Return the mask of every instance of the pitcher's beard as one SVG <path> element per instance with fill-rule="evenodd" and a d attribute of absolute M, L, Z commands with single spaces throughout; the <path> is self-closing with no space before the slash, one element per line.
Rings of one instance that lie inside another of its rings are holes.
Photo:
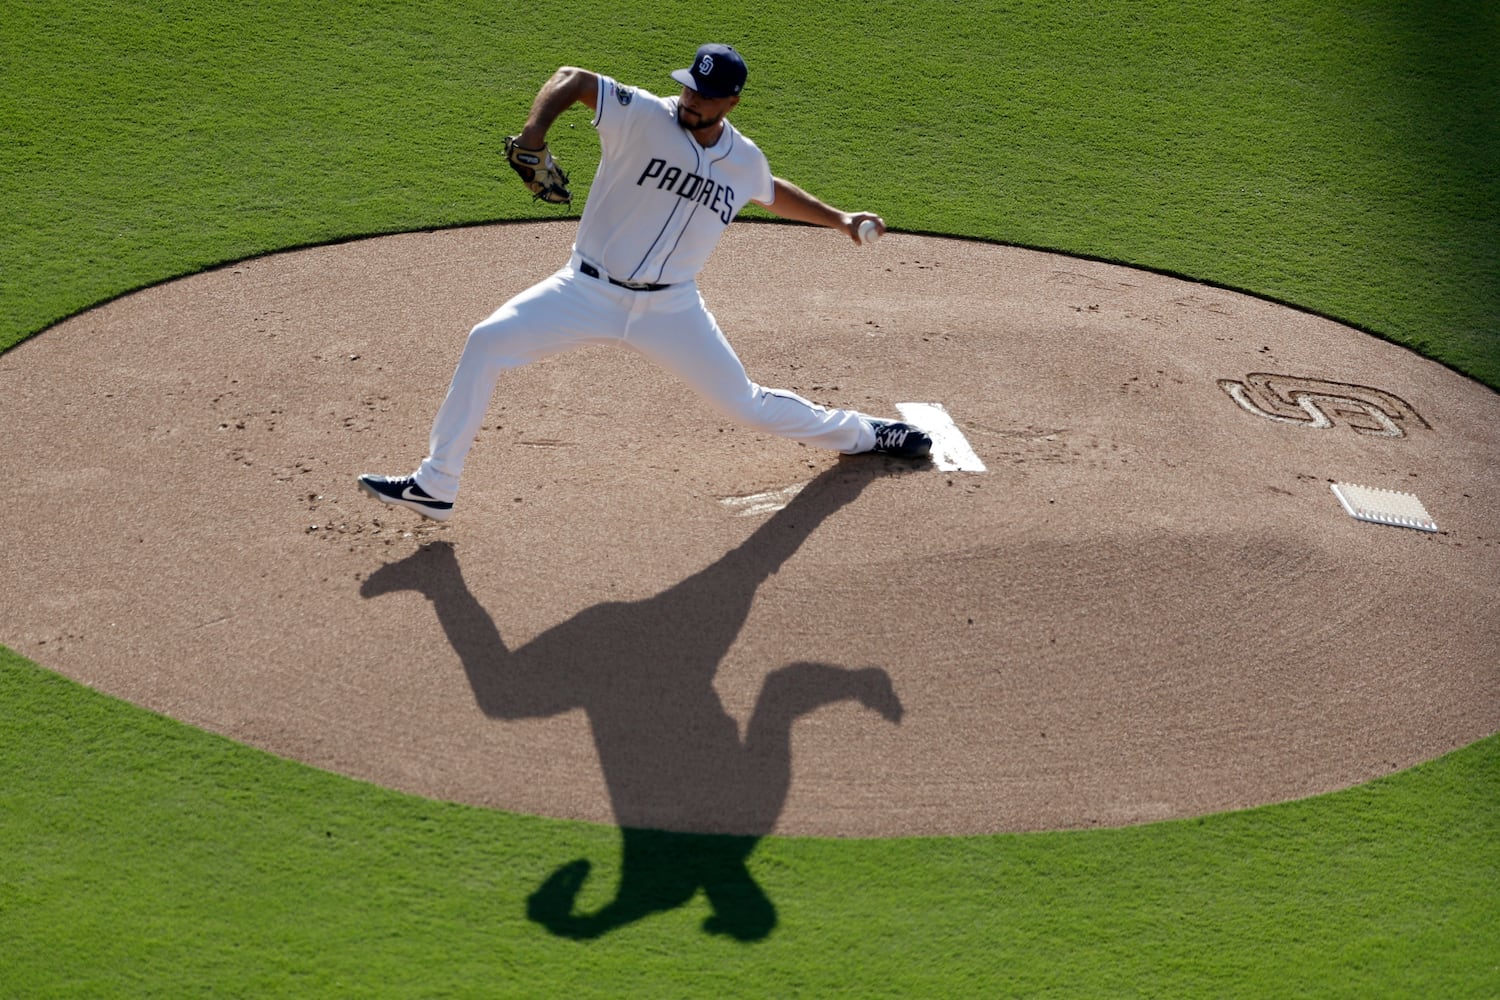
<path fill-rule="evenodd" d="M 724 119 L 725 115 L 721 114 L 711 119 L 701 119 L 696 123 L 691 123 L 685 119 L 685 109 L 679 106 L 677 117 L 680 126 L 690 131 L 699 132 L 710 129 L 720 124 Z"/>

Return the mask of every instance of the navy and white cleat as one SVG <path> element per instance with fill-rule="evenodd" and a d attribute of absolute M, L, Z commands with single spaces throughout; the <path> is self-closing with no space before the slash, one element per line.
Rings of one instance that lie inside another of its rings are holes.
<path fill-rule="evenodd" d="M 927 457 L 930 453 L 932 444 L 931 436 L 912 425 L 903 422 L 872 419 L 872 423 L 875 433 L 875 443 L 869 453 L 889 455 L 897 458 L 916 459 Z"/>
<path fill-rule="evenodd" d="M 441 522 L 450 518 L 453 510 L 453 503 L 437 500 L 425 492 L 416 482 L 412 476 L 393 477 L 364 474 L 358 477 L 359 486 L 365 493 L 384 503 L 413 510 L 425 518 Z"/>

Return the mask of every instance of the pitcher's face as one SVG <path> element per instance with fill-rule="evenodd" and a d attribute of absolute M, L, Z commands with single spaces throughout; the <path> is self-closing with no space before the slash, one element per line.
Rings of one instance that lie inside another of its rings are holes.
<path fill-rule="evenodd" d="M 694 132 L 701 132 L 718 126 L 727 114 L 739 102 L 739 94 L 721 98 L 707 98 L 691 88 L 683 87 L 679 103 L 677 116 L 680 126 Z"/>

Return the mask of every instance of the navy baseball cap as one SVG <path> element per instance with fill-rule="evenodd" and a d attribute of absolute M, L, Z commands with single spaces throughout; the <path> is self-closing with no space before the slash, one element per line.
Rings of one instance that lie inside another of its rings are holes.
<path fill-rule="evenodd" d="M 693 65 L 689 68 L 676 70 L 670 74 L 675 81 L 698 92 L 708 98 L 721 98 L 739 94 L 747 78 L 747 69 L 741 56 L 732 46 L 715 43 L 707 43 L 698 48 Z"/>

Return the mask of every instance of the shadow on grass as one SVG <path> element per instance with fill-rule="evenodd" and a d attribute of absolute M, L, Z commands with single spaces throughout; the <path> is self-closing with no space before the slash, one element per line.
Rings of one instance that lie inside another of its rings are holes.
<path fill-rule="evenodd" d="M 742 940 L 764 939 L 776 925 L 775 908 L 745 865 L 760 837 L 773 829 L 785 802 L 791 779 L 790 733 L 795 720 L 826 705 L 850 699 L 897 723 L 903 710 L 885 670 L 799 661 L 774 669 L 765 678 L 743 738 L 713 687 L 714 674 L 746 621 L 757 588 L 792 556 L 812 531 L 894 466 L 867 458 L 845 460 L 819 476 L 740 544 L 710 566 L 648 600 L 596 604 L 514 650 L 508 648 L 491 616 L 466 587 L 453 545 L 435 542 L 371 574 L 360 590 L 366 599 L 401 590 L 421 591 L 430 601 L 447 638 L 459 655 L 477 703 L 487 716 L 500 720 L 544 717 L 582 707 L 588 717 L 616 819 L 622 829 L 622 866 L 615 898 L 594 913 L 578 913 L 574 904 L 592 865 L 582 858 L 561 866 L 529 897 L 528 916 L 558 936 L 590 939 L 646 916 L 684 905 L 702 888 L 713 910 L 703 928 Z"/>

